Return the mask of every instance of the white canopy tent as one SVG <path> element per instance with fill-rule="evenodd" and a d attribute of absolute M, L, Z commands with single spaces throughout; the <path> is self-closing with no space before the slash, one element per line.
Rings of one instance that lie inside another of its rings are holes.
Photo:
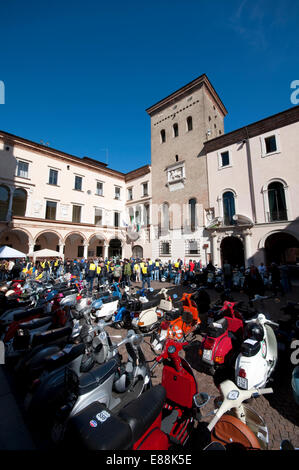
<path fill-rule="evenodd" d="M 8 246 L 2 246 L 0 249 L 0 258 L 4 259 L 15 258 L 26 258 L 27 255 L 26 254 L 19 251 Z"/>
<path fill-rule="evenodd" d="M 64 258 L 64 255 L 59 252 L 53 250 L 47 249 L 43 249 L 41 250 L 35 251 L 28 253 L 28 255 L 27 256 L 35 259 L 38 258 L 56 258 L 54 257 Z"/>

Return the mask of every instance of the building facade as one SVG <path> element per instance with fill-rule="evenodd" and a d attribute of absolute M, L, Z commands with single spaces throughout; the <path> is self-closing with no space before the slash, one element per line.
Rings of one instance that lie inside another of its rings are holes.
<path fill-rule="evenodd" d="M 299 169 L 298 151 L 299 145 L 299 107 L 297 106 L 209 141 L 205 143 L 209 183 L 209 196 L 211 220 L 207 227 L 211 239 L 213 263 L 221 266 L 225 258 L 233 264 L 258 265 L 262 262 L 269 265 L 272 261 L 293 264 L 299 261 L 299 187 L 298 183 Z"/>
<path fill-rule="evenodd" d="M 227 110 L 205 74 L 146 109 L 151 121 L 151 164 L 126 173 L 111 169 L 104 163 L 87 157 L 80 158 L 8 133 L 0 131 L 0 245 L 9 245 L 25 253 L 44 248 L 53 249 L 68 258 L 109 256 L 159 258 L 163 261 L 180 259 L 201 261 L 204 266 L 210 261 L 221 267 L 225 259 L 236 265 L 244 265 L 284 261 L 291 264 L 299 263 L 299 187 L 298 183 L 299 169 L 298 153 L 299 143 L 299 105 L 229 133 L 224 134 L 224 120 Z"/>
<path fill-rule="evenodd" d="M 135 212 L 130 220 L 127 213 L 132 202 L 128 199 L 128 187 L 133 188 L 133 193 L 142 210 L 144 206 L 149 203 L 151 196 L 151 169 L 148 165 L 126 174 L 108 168 L 106 164 L 87 157 L 79 158 L 1 131 L 0 141 L 0 244 L 11 246 L 27 254 L 38 249 L 49 248 L 59 252 L 67 258 L 86 257 L 131 256 L 138 239 L 138 248 L 148 256 L 151 250 L 148 234 L 149 219 L 144 226 L 143 222 L 136 229 L 135 218 L 139 215 Z M 147 187 L 146 196 L 141 193 L 143 187 Z"/>

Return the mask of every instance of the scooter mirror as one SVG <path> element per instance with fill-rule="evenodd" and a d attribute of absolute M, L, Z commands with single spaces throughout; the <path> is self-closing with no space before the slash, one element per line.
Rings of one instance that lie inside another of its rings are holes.
<path fill-rule="evenodd" d="M 178 297 L 177 294 L 174 294 L 173 297 L 175 299 Z"/>
<path fill-rule="evenodd" d="M 149 288 L 149 291 L 152 292 L 155 290 L 153 288 Z"/>
<path fill-rule="evenodd" d="M 198 286 L 195 284 L 191 284 L 191 288 L 194 289 Z"/>
<path fill-rule="evenodd" d="M 201 408 L 207 404 L 211 397 L 206 393 L 202 392 L 197 394 L 193 396 L 193 399 L 195 404 L 197 408 Z"/>

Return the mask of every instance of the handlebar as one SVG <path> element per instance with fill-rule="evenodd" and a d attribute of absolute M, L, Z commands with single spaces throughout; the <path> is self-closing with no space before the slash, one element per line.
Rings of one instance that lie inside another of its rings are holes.
<path fill-rule="evenodd" d="M 245 321 L 246 324 L 253 323 L 259 323 L 263 325 L 264 324 L 269 324 L 274 326 L 279 327 L 279 324 L 270 320 L 266 318 L 264 314 L 259 314 L 256 318 L 248 320 Z"/>
<path fill-rule="evenodd" d="M 238 408 L 241 406 L 242 402 L 250 398 L 256 398 L 261 395 L 269 393 L 273 393 L 273 388 L 264 388 L 260 389 L 256 388 L 253 388 L 249 390 L 242 390 L 237 387 L 232 381 L 226 380 L 220 384 L 221 393 L 224 399 L 219 409 L 215 410 L 215 415 L 207 427 L 210 432 L 219 420 L 225 413 L 233 408 Z"/>
<path fill-rule="evenodd" d="M 117 349 L 121 346 L 125 344 L 130 343 L 134 349 L 134 347 L 138 347 L 143 341 L 143 335 L 141 334 L 136 334 L 133 330 L 129 330 L 127 334 L 127 337 L 125 338 L 119 343 L 112 347 L 115 349 Z"/>

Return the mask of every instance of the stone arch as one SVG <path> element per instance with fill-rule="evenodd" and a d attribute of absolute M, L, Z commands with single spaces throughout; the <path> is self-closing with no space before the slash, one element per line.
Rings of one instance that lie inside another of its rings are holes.
<path fill-rule="evenodd" d="M 299 243 L 299 239 L 298 234 L 288 229 L 285 229 L 281 230 L 273 230 L 264 234 L 262 238 L 259 240 L 258 245 L 258 249 L 264 249 L 266 240 L 269 236 L 276 234 L 285 233 L 291 236 L 293 236 Z"/>
<path fill-rule="evenodd" d="M 66 258 L 71 258 L 71 259 L 84 257 L 84 249 L 88 244 L 86 236 L 79 231 L 75 230 L 70 232 L 64 237 L 64 253 Z"/>
<path fill-rule="evenodd" d="M 101 233 L 94 233 L 89 237 L 87 242 L 88 244 L 88 257 L 104 257 L 105 253 L 104 254 L 105 251 L 104 246 L 108 245 L 107 238 Z"/>
<path fill-rule="evenodd" d="M 63 238 L 61 234 L 55 230 L 51 229 L 44 229 L 35 236 L 33 242 L 36 243 L 37 239 L 44 234 L 50 233 L 56 235 L 58 238 L 59 242 L 62 242 L 63 240 Z"/>
<path fill-rule="evenodd" d="M 87 239 L 85 235 L 82 232 L 78 231 L 70 231 L 72 232 L 67 233 L 64 238 L 63 240 L 64 244 L 68 238 L 73 235 L 77 235 L 82 238 L 85 243 L 87 243 Z"/>
<path fill-rule="evenodd" d="M 294 234 L 289 233 L 285 230 L 281 230 L 270 234 L 266 238 L 264 244 L 264 248 L 265 260 L 268 265 L 273 262 L 280 264 L 280 263 L 287 264 L 296 264 L 299 259 L 299 242 L 298 237 Z"/>
<path fill-rule="evenodd" d="M 33 243 L 33 239 L 31 234 L 26 229 L 20 228 L 15 228 L 11 229 L 7 229 L 1 232 L 0 233 L 0 245 L 7 245 L 18 250 L 27 254 L 30 250 L 30 247 Z"/>

